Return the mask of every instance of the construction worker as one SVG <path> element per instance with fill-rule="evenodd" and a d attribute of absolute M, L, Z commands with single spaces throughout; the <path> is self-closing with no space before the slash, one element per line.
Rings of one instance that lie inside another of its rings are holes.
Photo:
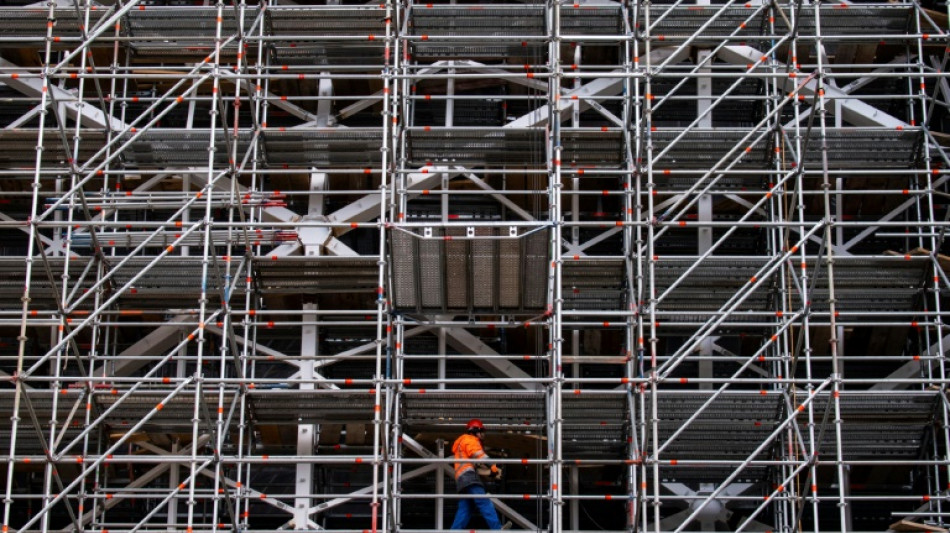
<path fill-rule="evenodd" d="M 455 466 L 455 478 L 459 494 L 486 495 L 486 490 L 480 479 L 472 460 L 481 463 L 487 462 L 489 458 L 485 452 L 482 445 L 485 429 L 483 423 L 478 419 L 472 419 L 467 423 L 466 433 L 462 435 L 453 443 L 452 450 L 456 459 Z M 476 498 L 472 499 L 460 499 L 456 516 L 450 529 L 466 529 L 473 513 L 473 509 L 477 507 L 491 530 L 509 529 L 510 522 L 503 527 L 492 503 L 488 498 Z M 490 465 L 490 476 L 494 479 L 500 479 L 502 471 L 494 464 Z"/>

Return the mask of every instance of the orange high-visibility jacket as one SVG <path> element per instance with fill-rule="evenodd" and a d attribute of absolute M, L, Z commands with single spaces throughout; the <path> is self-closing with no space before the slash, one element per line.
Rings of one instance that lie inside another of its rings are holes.
<path fill-rule="evenodd" d="M 463 434 L 453 443 L 452 450 L 457 461 L 455 464 L 455 479 L 457 480 L 462 474 L 468 470 L 474 470 L 474 466 L 470 459 L 483 460 L 488 459 L 487 455 L 484 451 L 479 438 L 473 435 L 467 434 Z"/>

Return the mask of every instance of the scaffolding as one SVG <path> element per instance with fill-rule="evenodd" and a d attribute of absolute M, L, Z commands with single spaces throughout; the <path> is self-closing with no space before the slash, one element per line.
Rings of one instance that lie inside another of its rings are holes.
<path fill-rule="evenodd" d="M 3 533 L 66 531 L 95 533 L 332 531 L 420 533 L 447 529 L 460 499 L 453 485 L 451 444 L 474 416 L 487 424 L 486 448 L 506 475 L 486 484 L 492 502 L 514 529 L 537 531 L 947 531 L 950 519 L 950 403 L 943 307 L 947 307 L 950 154 L 949 7 L 937 2 L 598 0 L 528 3 L 315 0 L 212 3 L 186 0 L 52 0 L 35 4 L 11 0 L 0 7 L 0 430 Z"/>

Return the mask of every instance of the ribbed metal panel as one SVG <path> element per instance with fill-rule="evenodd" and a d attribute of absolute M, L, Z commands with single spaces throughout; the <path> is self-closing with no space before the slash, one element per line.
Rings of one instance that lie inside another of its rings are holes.
<path fill-rule="evenodd" d="M 462 240 L 451 240 L 444 243 L 446 254 L 445 262 L 446 274 L 445 279 L 447 288 L 446 295 L 447 307 L 458 309 L 466 308 L 472 300 L 471 283 L 473 273 L 469 271 L 470 264 L 467 260 L 470 250 L 470 242 Z M 465 233 L 464 228 L 447 228 L 446 235 L 453 237 L 462 237 Z"/>
<path fill-rule="evenodd" d="M 914 309 L 918 302 L 927 265 L 924 259 L 899 261 L 894 258 L 864 258 L 836 257 L 835 262 L 835 292 L 837 311 L 906 311 Z M 704 260 L 657 305 L 657 311 L 715 311 L 723 307 L 736 292 L 750 285 L 750 279 L 766 265 L 766 259 L 710 257 Z M 661 295 L 695 262 L 696 258 L 663 256 L 655 264 L 657 296 Z M 805 262 L 812 270 L 810 276 L 818 275 L 817 284 L 808 286 L 810 302 L 813 310 L 828 310 L 828 268 L 824 259 L 819 263 L 815 257 Z M 741 319 L 742 311 L 767 311 L 775 304 L 773 283 L 764 283 L 745 299 L 732 316 L 732 320 Z M 706 316 L 664 315 L 666 319 L 704 321 Z M 803 305 L 798 288 L 792 288 L 792 306 Z"/>
<path fill-rule="evenodd" d="M 768 142 L 771 136 L 766 135 L 764 139 L 750 146 L 749 142 L 740 142 L 749 132 L 745 130 L 707 129 L 693 129 L 676 141 L 682 130 L 660 129 L 651 133 L 656 156 L 654 163 L 658 169 L 701 169 L 710 168 L 723 159 L 716 169 L 726 169 L 735 159 L 740 161 L 731 168 L 741 169 L 756 168 L 766 168 L 772 159 Z"/>
<path fill-rule="evenodd" d="M 619 309 L 623 306 L 625 281 L 623 260 L 594 260 L 579 256 L 565 259 L 562 265 L 562 293 L 564 300 L 563 307 L 564 311 L 577 310 L 600 309 Z"/>
<path fill-rule="evenodd" d="M 544 309 L 546 302 L 543 284 L 547 277 L 547 259 L 544 234 L 538 231 L 520 238 L 507 239 L 498 237 L 507 234 L 508 229 L 480 226 L 475 228 L 475 239 L 445 240 L 442 228 L 432 228 L 433 238 L 424 239 L 421 231 L 416 233 L 392 231 L 392 247 L 393 305 L 400 310 L 424 312 L 454 312 L 485 311 L 536 312 Z"/>
<path fill-rule="evenodd" d="M 561 26 L 560 30 L 563 35 L 616 35 L 624 33 L 623 14 L 620 6 L 615 4 L 596 5 L 592 4 L 575 3 L 573 4 L 562 4 L 560 14 Z"/>
<path fill-rule="evenodd" d="M 154 168 L 171 167 L 175 168 L 192 167 L 207 167 L 209 163 L 208 143 L 213 136 L 216 149 L 213 153 L 213 165 L 218 166 L 228 166 L 231 154 L 228 149 L 230 138 L 229 134 L 219 130 L 212 133 L 208 130 L 169 129 L 150 129 L 140 133 L 128 149 L 123 151 L 123 158 L 127 163 L 142 168 Z M 237 138 L 239 158 L 244 156 L 250 144 L 251 135 L 248 131 L 240 131 Z M 120 141 L 125 144 L 136 134 L 126 132 Z"/>
<path fill-rule="evenodd" d="M 264 260 L 255 263 L 254 289 L 264 294 L 364 293 L 375 292 L 378 285 L 378 266 L 375 259 L 369 258 L 303 257 L 289 257 L 276 260 Z"/>
<path fill-rule="evenodd" d="M 724 38 L 731 36 L 736 39 L 772 34 L 785 34 L 791 30 L 786 19 L 780 16 L 774 17 L 775 30 L 771 29 L 767 11 L 760 11 L 758 15 L 752 16 L 757 6 L 732 7 L 680 5 L 674 7 L 654 4 L 649 7 L 651 21 L 659 21 L 652 24 L 651 33 L 655 36 L 662 36 L 666 39 L 685 38 L 693 35 L 714 16 L 719 16 L 701 32 L 693 42 L 698 43 L 719 43 Z M 882 6 L 868 6 L 837 4 L 820 6 L 821 34 L 828 36 L 846 36 L 865 35 L 865 41 L 876 42 L 876 37 L 905 34 L 911 21 L 912 7 L 904 5 Z M 801 7 L 797 20 L 799 33 L 806 35 L 816 32 L 814 4 Z M 752 40 L 744 44 L 757 45 L 757 41 Z"/>
<path fill-rule="evenodd" d="M 445 290 L 443 284 L 445 276 L 443 253 L 443 240 L 419 240 L 416 244 L 418 248 L 418 281 L 420 288 L 421 305 L 425 309 L 437 309 L 445 306 Z"/>
<path fill-rule="evenodd" d="M 614 391 L 606 392 L 586 390 L 577 391 L 567 390 L 562 393 L 563 407 L 563 440 L 565 457 L 572 459 L 583 458 L 598 458 L 621 459 L 626 457 L 628 443 L 627 439 L 630 435 L 628 400 L 626 394 L 618 394 Z"/>
<path fill-rule="evenodd" d="M 930 268 L 929 258 L 917 257 L 908 259 L 900 258 L 836 257 L 834 267 L 834 280 L 836 304 L 836 310 L 856 312 L 867 311 L 909 311 L 919 308 L 926 276 Z M 829 293 L 827 264 L 822 260 L 817 285 L 811 296 L 814 309 L 827 310 Z M 817 262 L 814 258 L 809 258 L 808 264 L 813 265 Z"/>
<path fill-rule="evenodd" d="M 367 390 L 329 390 L 321 389 L 308 391 L 269 389 L 248 392 L 248 400 L 258 424 L 312 424 L 348 422 L 365 423 L 372 420 L 375 401 L 375 396 Z"/>
<path fill-rule="evenodd" d="M 282 36 L 297 35 L 310 37 L 364 35 L 381 36 L 385 31 L 385 10 L 380 4 L 370 6 L 300 6 L 277 8 L 268 7 L 268 17 L 269 28 L 273 35 Z"/>
<path fill-rule="evenodd" d="M 9 169 L 32 169 L 36 163 L 36 150 L 39 138 L 37 129 L 15 129 L 13 130 L 0 130 L 0 168 Z M 70 170 L 68 162 L 72 155 L 66 150 L 60 137 L 47 134 L 44 138 L 41 162 L 45 170 L 56 169 Z M 106 139 L 104 132 L 92 130 L 84 130 L 79 146 L 78 159 L 79 164 L 84 163 L 105 145 Z M 72 144 L 68 149 L 72 151 Z"/>
<path fill-rule="evenodd" d="M 473 303 L 476 308 L 485 308 L 490 309 L 495 307 L 496 303 L 495 297 L 497 292 L 497 259 L 496 242 L 488 240 L 471 241 L 471 258 L 473 277 L 473 286 L 477 288 L 473 295 Z M 490 235 L 493 231 L 489 228 L 476 228 L 476 235 Z"/>
<path fill-rule="evenodd" d="M 721 170 L 730 167 L 736 169 L 767 168 L 772 164 L 772 149 L 768 135 L 758 142 L 750 144 L 758 135 L 754 134 L 744 141 L 749 132 L 745 130 L 715 129 L 693 129 L 676 142 L 669 151 L 653 161 L 659 169 L 701 169 L 713 167 L 718 161 L 723 160 L 716 168 Z M 883 168 L 911 168 L 917 162 L 923 132 L 911 130 L 899 130 L 848 128 L 827 128 L 825 142 L 828 149 L 828 169 Z M 822 141 L 820 131 L 812 130 L 803 160 L 809 168 L 821 168 Z M 653 133 L 654 151 L 657 155 L 666 150 L 683 130 L 659 129 Z"/>
<path fill-rule="evenodd" d="M 384 63 L 384 49 L 382 44 L 325 43 L 306 41 L 299 43 L 287 41 L 275 41 L 269 50 L 271 64 L 295 66 L 298 72 L 302 70 L 311 71 L 330 70 L 342 66 L 365 66 L 370 68 L 381 67 Z"/>
<path fill-rule="evenodd" d="M 382 133 L 379 128 L 349 128 L 343 129 L 304 130 L 300 129 L 282 131 L 271 129 L 265 130 L 262 135 L 266 161 L 273 165 L 297 167 L 379 167 L 381 160 L 381 153 L 379 149 Z"/>
<path fill-rule="evenodd" d="M 476 128 L 458 129 L 433 128 L 429 129 L 408 129 L 407 140 L 409 165 L 422 166 L 437 161 L 463 165 L 542 167 L 546 164 L 545 150 L 544 146 L 546 135 L 543 129 Z"/>
<path fill-rule="evenodd" d="M 42 43 L 47 33 L 48 8 L 35 7 L 0 7 L 0 20 L 4 21 L 0 28 L 0 46 L 7 45 L 24 46 L 23 38 L 33 38 L 32 44 Z M 85 15 L 84 8 L 80 8 L 78 15 L 73 7 L 57 9 L 55 17 L 54 35 L 64 38 L 77 38 L 81 37 L 80 27 L 84 22 Z M 89 24 L 91 28 L 101 21 L 107 12 L 105 8 L 101 8 L 94 11 L 90 11 Z M 17 41 L 10 42 L 5 39 L 17 38 Z"/>
<path fill-rule="evenodd" d="M 657 305 L 657 311 L 716 311 L 726 304 L 741 288 L 749 286 L 749 281 L 765 263 L 765 259 L 711 257 L 706 259 L 661 301 Z M 695 263 L 696 258 L 670 257 L 664 256 L 654 263 L 656 297 L 660 297 L 685 271 Z M 769 303 L 769 284 L 763 284 L 738 307 L 736 314 L 745 311 L 767 311 Z M 674 316 L 664 315 L 664 319 L 669 320 L 705 321 L 709 316 L 695 315 Z"/>
<path fill-rule="evenodd" d="M 161 430 L 187 428 L 192 427 L 196 399 L 194 389 L 186 389 L 169 399 L 165 399 L 169 391 L 142 391 L 125 398 L 107 391 L 94 393 L 93 402 L 104 412 L 108 409 L 114 407 L 103 419 L 116 429 L 129 428 L 149 416 L 144 428 L 148 430 Z M 216 412 L 219 395 L 217 390 L 205 390 L 198 399 L 200 413 L 205 414 Z M 235 397 L 233 391 L 224 391 L 224 405 L 232 403 Z M 209 417 L 206 421 L 209 427 L 215 422 Z"/>
<path fill-rule="evenodd" d="M 412 266 L 411 261 L 399 261 L 398 258 L 412 258 L 416 256 L 415 248 L 416 238 L 401 232 L 395 231 L 390 233 L 390 250 L 393 258 L 392 265 L 392 301 L 402 308 L 415 309 L 420 305 L 417 296 L 417 288 L 415 270 Z"/>
<path fill-rule="evenodd" d="M 463 391 L 407 390 L 402 396 L 404 417 L 402 422 L 413 430 L 421 430 L 425 428 L 461 428 L 473 416 L 473 407 L 477 405 L 477 412 L 480 419 L 494 429 L 508 428 L 522 430 L 538 430 L 544 426 L 544 395 L 540 392 L 516 391 Z"/>
<path fill-rule="evenodd" d="M 599 166 L 616 167 L 624 163 L 623 142 L 622 132 L 609 130 L 610 131 L 570 128 L 563 128 L 561 137 L 562 149 L 562 164 L 577 166 Z"/>
<path fill-rule="evenodd" d="M 540 36 L 545 34 L 545 27 L 543 6 L 503 5 L 479 5 L 461 6 L 432 4 L 425 6 L 415 6 L 410 15 L 409 26 L 414 35 L 450 36 L 457 35 L 467 35 L 483 37 L 503 37 Z"/>

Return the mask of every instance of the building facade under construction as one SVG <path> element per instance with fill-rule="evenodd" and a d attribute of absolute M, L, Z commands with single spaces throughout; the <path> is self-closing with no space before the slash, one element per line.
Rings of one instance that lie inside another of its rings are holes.
<path fill-rule="evenodd" d="M 463 495 L 454 489 L 452 443 L 472 417 L 486 423 L 485 448 L 504 476 L 485 483 L 493 505 L 514 530 L 648 532 L 716 531 L 829 532 L 946 531 L 950 526 L 950 370 L 945 359 L 950 211 L 950 106 L 948 5 L 936 1 L 612 0 L 517 1 L 189 0 L 6 0 L 0 4 L 0 481 L 3 533 L 267 533 L 285 530 L 418 533 L 447 530 Z"/>

